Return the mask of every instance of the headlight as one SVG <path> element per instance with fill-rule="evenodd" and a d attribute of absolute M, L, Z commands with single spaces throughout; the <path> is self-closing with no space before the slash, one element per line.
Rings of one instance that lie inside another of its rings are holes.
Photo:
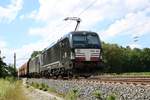
<path fill-rule="evenodd" d="M 100 53 L 100 59 L 103 59 L 102 55 Z"/>
<path fill-rule="evenodd" d="M 75 59 L 75 53 L 71 52 L 71 59 Z"/>

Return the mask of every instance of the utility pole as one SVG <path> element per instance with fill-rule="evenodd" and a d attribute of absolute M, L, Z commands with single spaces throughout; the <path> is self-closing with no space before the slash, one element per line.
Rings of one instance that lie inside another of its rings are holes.
<path fill-rule="evenodd" d="M 1 57 L 1 49 L 0 51 L 0 59 Z"/>
<path fill-rule="evenodd" d="M 16 53 L 14 53 L 14 73 L 16 76 Z"/>
<path fill-rule="evenodd" d="M 74 31 L 78 31 L 77 30 L 81 21 L 81 19 L 77 17 L 68 17 L 64 19 L 65 21 L 70 20 L 75 20 L 77 23 Z"/>

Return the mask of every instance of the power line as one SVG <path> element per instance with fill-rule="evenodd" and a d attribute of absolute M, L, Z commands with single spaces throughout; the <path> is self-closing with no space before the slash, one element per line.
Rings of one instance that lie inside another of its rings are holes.
<path fill-rule="evenodd" d="M 97 1 L 98 0 L 95 0 L 89 4 L 84 10 L 79 13 L 78 17 L 81 15 L 87 10 L 94 5 Z"/>
<path fill-rule="evenodd" d="M 86 11 L 91 7 L 98 1 L 96 0 L 93 1 L 84 9 L 77 15 L 79 17 Z M 56 25 L 55 27 L 61 26 L 63 23 Z M 72 13 L 67 14 L 66 18 L 68 15 L 72 15 L 71 14 Z M 60 29 L 63 29 L 65 27 L 67 26 L 65 26 Z M 73 10 L 77 8 L 75 7 L 74 7 Z"/>

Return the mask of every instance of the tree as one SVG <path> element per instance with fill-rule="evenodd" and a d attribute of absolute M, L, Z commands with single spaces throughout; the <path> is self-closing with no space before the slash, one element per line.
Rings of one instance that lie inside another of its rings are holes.
<path fill-rule="evenodd" d="M 14 65 L 5 65 L 7 64 L 3 62 L 1 58 L 0 59 L 0 77 L 12 76 L 16 77 L 16 71 L 13 66 Z"/>
<path fill-rule="evenodd" d="M 143 66 L 145 70 L 150 71 L 150 49 L 148 48 L 144 48 L 142 54 L 141 53 L 142 57 L 142 60 L 141 61 Z"/>
<path fill-rule="evenodd" d="M 107 67 L 107 71 L 110 72 L 116 72 L 120 73 L 122 71 L 123 57 L 123 53 L 121 47 L 120 47 L 116 44 L 108 44 L 104 43 L 103 46 L 103 54 L 104 62 L 106 63 Z"/>
<path fill-rule="evenodd" d="M 43 52 L 41 51 L 33 51 L 32 55 L 31 53 L 31 58 L 33 58 L 37 56 L 39 54 Z"/>
<path fill-rule="evenodd" d="M 126 72 L 135 72 L 150 71 L 150 66 L 149 68 L 150 62 L 150 49 L 148 48 L 141 49 L 137 48 L 131 49 L 129 46 L 125 47 L 119 46 L 116 44 L 111 44 L 102 42 L 103 46 L 103 59 L 106 65 L 105 67 L 105 71 L 108 72 L 113 72 L 117 73 Z"/>
<path fill-rule="evenodd" d="M 5 64 L 2 60 L 2 58 L 0 58 L 0 77 L 2 77 L 6 75 L 7 71 L 5 68 L 6 66 L 6 62 Z"/>

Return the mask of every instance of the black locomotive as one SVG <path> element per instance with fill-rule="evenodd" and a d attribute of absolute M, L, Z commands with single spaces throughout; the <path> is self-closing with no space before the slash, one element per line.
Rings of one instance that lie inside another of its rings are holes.
<path fill-rule="evenodd" d="M 29 60 L 26 65 L 27 65 L 27 76 L 30 77 L 38 77 L 42 76 L 46 77 L 57 76 L 55 77 L 62 76 L 86 76 L 92 75 L 95 72 L 101 68 L 102 60 L 102 54 L 101 56 L 102 49 L 100 40 L 98 34 L 94 32 L 84 31 L 73 31 L 75 32 L 71 32 L 59 40 L 54 44 L 43 51 L 42 53 L 35 57 Z"/>

